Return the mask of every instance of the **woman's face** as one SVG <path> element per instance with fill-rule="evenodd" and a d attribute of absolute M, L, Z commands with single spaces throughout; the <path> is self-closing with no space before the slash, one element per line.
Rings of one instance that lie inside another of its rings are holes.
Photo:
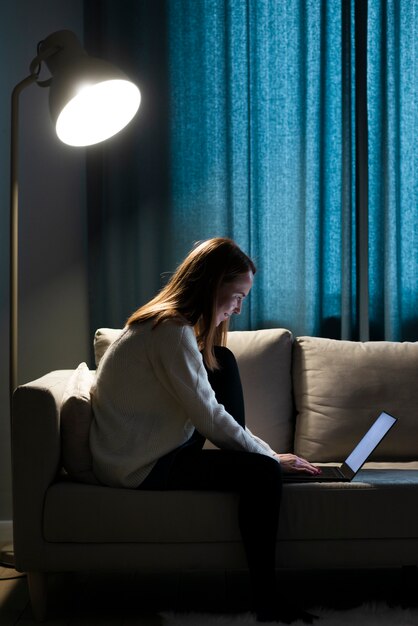
<path fill-rule="evenodd" d="M 239 276 L 231 282 L 224 282 L 220 287 L 218 296 L 216 312 L 216 326 L 228 319 L 231 315 L 240 313 L 243 301 L 250 291 L 253 283 L 253 273 L 250 271 Z"/>

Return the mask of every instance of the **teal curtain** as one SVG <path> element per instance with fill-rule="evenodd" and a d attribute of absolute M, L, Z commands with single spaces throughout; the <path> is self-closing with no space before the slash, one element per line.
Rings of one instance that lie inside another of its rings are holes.
<path fill-rule="evenodd" d="M 89 52 L 111 59 L 137 80 L 144 96 L 138 118 L 121 137 L 88 152 L 89 255 L 92 331 L 99 325 L 120 326 L 132 310 L 151 296 L 196 241 L 213 236 L 232 236 L 253 258 L 259 267 L 252 294 L 234 328 L 289 327 L 294 333 L 354 339 L 418 340 L 418 167 L 417 116 L 418 0 L 152 0 L 86 0 L 86 44 Z"/>
<path fill-rule="evenodd" d="M 323 335 L 349 338 L 355 335 L 357 322 L 356 289 L 355 123 L 354 118 L 355 79 L 354 70 L 354 2 L 337 0 L 168 0 L 168 13 L 170 120 L 170 200 L 172 265 L 179 261 L 195 241 L 214 236 L 231 236 L 254 258 L 259 269 L 250 299 L 235 328 L 287 327 L 297 334 Z"/>
<path fill-rule="evenodd" d="M 368 160 L 369 176 L 369 312 L 372 338 L 395 340 L 418 340 L 418 96 L 418 4 L 416 0 L 368 0 L 368 74 L 367 97 L 368 102 L 369 156 Z"/>

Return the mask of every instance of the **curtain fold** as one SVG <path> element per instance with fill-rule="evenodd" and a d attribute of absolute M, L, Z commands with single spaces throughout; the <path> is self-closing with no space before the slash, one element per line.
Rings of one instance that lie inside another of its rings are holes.
<path fill-rule="evenodd" d="M 161 274 L 167 267 L 167 244 L 168 221 L 167 210 L 167 122 L 166 35 L 165 0 L 142 1 L 88 0 L 85 4 L 85 46 L 90 54 L 109 60 L 131 77 L 141 89 L 141 106 L 135 118 L 124 130 L 109 141 L 87 149 L 87 190 L 89 249 L 90 316 L 92 334 L 99 326 L 121 327 L 136 308 L 152 297 L 161 286 Z"/>
<path fill-rule="evenodd" d="M 353 89 L 353 7 L 351 2 L 290 0 L 284 3 L 255 0 L 243 2 L 172 0 L 168 3 L 171 181 L 170 208 L 172 224 L 173 249 L 179 260 L 196 240 L 219 235 L 231 236 L 253 257 L 259 269 L 250 300 L 236 328 L 288 327 L 297 334 L 352 337 L 356 327 L 355 203 Z"/>
<path fill-rule="evenodd" d="M 418 340 L 418 285 L 417 278 L 418 256 L 418 3 L 414 0 L 369 0 L 368 39 L 368 78 L 369 178 L 369 277 L 371 337 L 377 339 L 400 340 Z"/>

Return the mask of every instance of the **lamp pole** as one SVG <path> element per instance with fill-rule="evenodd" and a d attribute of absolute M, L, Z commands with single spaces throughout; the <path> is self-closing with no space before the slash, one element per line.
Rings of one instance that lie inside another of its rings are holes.
<path fill-rule="evenodd" d="M 10 426 L 11 428 L 12 408 L 12 397 L 18 383 L 18 216 L 18 196 L 19 190 L 18 186 L 19 146 L 18 118 L 19 114 L 19 97 L 22 90 L 37 80 L 37 74 L 32 74 L 16 85 L 12 93 L 11 106 L 11 131 L 10 154 L 10 336 L 9 389 L 10 411 Z"/>
<path fill-rule="evenodd" d="M 37 80 L 37 74 L 33 73 L 16 85 L 12 92 L 11 105 L 11 127 L 10 150 L 10 248 L 9 290 L 10 292 L 9 309 L 9 399 L 10 421 L 10 436 L 12 431 L 12 397 L 18 383 L 18 245 L 19 191 L 18 178 L 19 156 L 19 98 L 21 91 Z M 7 566 L 14 566 L 14 556 L 13 545 L 6 545 L 1 548 L 0 563 Z"/>

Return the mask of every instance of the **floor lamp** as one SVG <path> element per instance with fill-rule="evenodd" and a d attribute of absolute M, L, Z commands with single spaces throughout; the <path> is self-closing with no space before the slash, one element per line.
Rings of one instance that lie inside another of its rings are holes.
<path fill-rule="evenodd" d="M 109 138 L 124 128 L 134 116 L 139 108 L 141 96 L 138 88 L 129 80 L 125 74 L 108 62 L 87 55 L 76 36 L 71 31 L 63 30 L 52 34 L 38 44 L 37 55 L 30 65 L 30 75 L 15 86 L 12 95 L 11 119 L 10 222 L 10 354 L 9 368 L 10 384 L 9 394 L 10 400 L 10 429 L 12 425 L 12 397 L 18 383 L 18 165 L 19 96 L 24 89 L 35 82 L 42 87 L 49 87 L 49 103 L 51 116 L 58 136 L 63 142 L 72 146 L 86 146 L 96 144 Z M 14 562 L 12 546 L 7 546 L 2 550 L 1 562 L 10 565 Z M 44 62 L 51 75 L 47 80 L 39 80 L 41 68 Z"/>

